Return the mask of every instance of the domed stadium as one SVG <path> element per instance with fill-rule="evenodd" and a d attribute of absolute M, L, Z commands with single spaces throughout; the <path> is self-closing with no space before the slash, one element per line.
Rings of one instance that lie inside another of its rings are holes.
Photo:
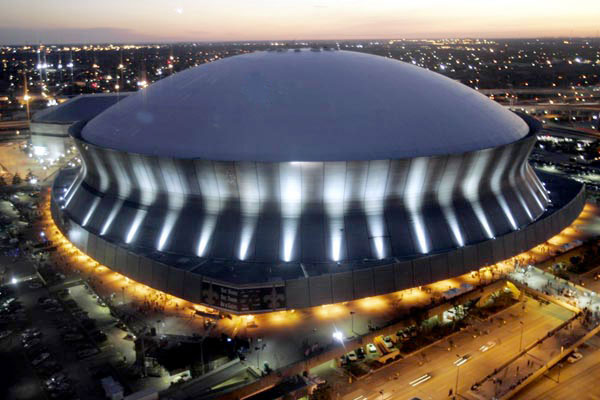
<path fill-rule="evenodd" d="M 530 117 L 515 114 L 468 87 L 429 70 L 379 56 L 327 49 L 299 49 L 245 54 L 198 66 L 165 78 L 105 109 L 93 118 L 73 125 L 71 132 L 84 164 L 80 169 L 62 169 L 52 188 L 53 219 L 70 241 L 100 263 L 136 281 L 193 302 L 237 313 L 292 309 L 346 301 L 402 290 L 461 275 L 509 258 L 546 241 L 571 223 L 584 207 L 584 188 L 576 182 L 535 172 L 527 162 L 540 125 Z"/>

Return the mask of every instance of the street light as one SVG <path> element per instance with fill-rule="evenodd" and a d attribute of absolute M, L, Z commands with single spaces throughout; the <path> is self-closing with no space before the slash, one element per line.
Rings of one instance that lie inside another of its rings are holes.
<path fill-rule="evenodd" d="M 343 341 L 343 335 L 340 331 L 336 330 L 332 333 L 333 339 L 334 339 L 342 343 Z"/>

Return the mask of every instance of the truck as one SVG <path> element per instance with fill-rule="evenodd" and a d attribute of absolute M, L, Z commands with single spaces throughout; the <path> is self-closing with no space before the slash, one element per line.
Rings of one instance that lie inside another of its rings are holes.
<path fill-rule="evenodd" d="M 391 344 L 391 340 L 387 340 L 381 335 L 374 338 L 374 343 L 382 355 L 377 359 L 380 363 L 385 364 L 389 363 L 395 360 L 399 360 L 401 357 L 399 350 Z"/>

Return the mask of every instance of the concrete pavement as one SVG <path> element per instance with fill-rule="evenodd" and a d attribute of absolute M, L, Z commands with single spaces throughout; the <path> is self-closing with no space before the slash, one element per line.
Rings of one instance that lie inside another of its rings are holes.
<path fill-rule="evenodd" d="M 526 400 L 544 399 L 549 400 L 560 400 L 568 398 L 575 398 L 583 400 L 596 400 L 600 399 L 600 389 L 597 382 L 600 375 L 600 338 L 594 337 L 584 346 L 580 346 L 579 352 L 583 354 L 584 358 L 574 364 L 566 363 L 562 363 L 562 368 L 557 365 L 553 368 L 544 376 L 533 383 L 519 393 L 519 398 Z"/>

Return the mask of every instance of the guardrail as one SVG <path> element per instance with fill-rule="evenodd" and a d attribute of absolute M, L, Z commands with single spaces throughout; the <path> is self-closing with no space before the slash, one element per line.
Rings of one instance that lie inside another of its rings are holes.
<path fill-rule="evenodd" d="M 570 346 L 558 355 L 553 358 L 541 368 L 535 372 L 519 384 L 513 389 L 500 398 L 499 400 L 504 400 L 509 399 L 513 397 L 520 391 L 555 365 L 567 355 L 573 351 L 576 348 L 590 339 L 595 335 L 600 332 L 600 325 L 599 325 L 589 332 L 583 337 Z"/>

